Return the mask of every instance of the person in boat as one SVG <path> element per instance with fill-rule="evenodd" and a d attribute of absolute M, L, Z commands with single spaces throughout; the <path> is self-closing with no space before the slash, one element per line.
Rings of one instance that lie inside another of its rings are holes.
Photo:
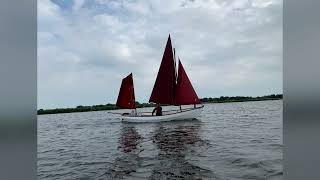
<path fill-rule="evenodd" d="M 135 109 L 132 109 L 130 115 L 137 115 L 137 114 Z"/>
<path fill-rule="evenodd" d="M 156 111 L 156 116 L 162 116 L 162 108 L 159 103 L 157 103 L 155 108 L 154 108 L 152 112 L 152 117 Z"/>

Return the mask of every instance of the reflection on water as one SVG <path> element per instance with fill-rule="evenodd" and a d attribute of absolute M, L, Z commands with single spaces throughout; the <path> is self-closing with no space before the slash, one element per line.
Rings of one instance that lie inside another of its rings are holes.
<path fill-rule="evenodd" d="M 132 124 L 122 124 L 120 140 L 119 141 L 119 147 L 117 148 L 126 153 L 129 153 L 137 149 L 138 144 L 139 144 L 142 137 L 138 134 L 135 128 Z"/>
<path fill-rule="evenodd" d="M 118 148 L 120 151 L 121 155 L 115 159 L 115 161 L 109 172 L 107 172 L 108 178 L 117 179 L 121 179 L 133 172 L 136 172 L 136 170 L 139 166 L 139 154 L 142 150 L 138 147 L 141 142 L 142 138 L 137 132 L 133 124 L 123 123 L 121 126 L 121 133 L 119 139 L 119 144 Z"/>
<path fill-rule="evenodd" d="M 186 121 L 176 121 L 161 123 L 124 123 L 118 120 L 117 116 L 104 111 L 48 115 L 39 116 L 38 123 L 38 179 L 54 180 L 67 179 L 126 179 L 130 180 L 151 179 L 270 179 L 282 179 L 282 123 L 281 119 L 282 107 L 282 101 L 265 101 L 263 102 L 227 103 L 219 104 L 207 104 L 198 120 Z"/>
<path fill-rule="evenodd" d="M 159 123 L 155 124 L 155 130 L 148 135 L 150 142 L 158 149 L 158 153 L 153 157 L 148 159 L 140 156 L 140 152 L 144 151 L 144 148 L 141 144 L 143 138 L 137 131 L 135 127 L 137 125 L 130 123 L 123 123 L 121 126 L 121 130 L 118 149 L 121 151 L 121 155 L 115 159 L 113 165 L 107 174 L 109 178 L 116 179 L 125 179 L 133 175 L 133 172 L 138 177 L 137 171 L 143 169 L 142 161 L 150 161 L 152 167 L 148 176 L 148 179 L 199 179 L 212 177 L 216 177 L 211 171 L 193 164 L 192 160 L 188 160 L 188 157 L 194 156 L 209 147 L 209 143 L 201 139 L 199 132 L 201 128 L 201 122 L 197 120 L 192 121 L 174 122 Z M 143 170 L 148 172 L 148 169 Z"/>
<path fill-rule="evenodd" d="M 210 171 L 193 164 L 188 161 L 188 156 L 192 156 L 199 150 L 204 147 L 208 147 L 209 143 L 201 139 L 199 135 L 199 131 L 201 127 L 201 122 L 197 120 L 193 120 L 195 121 L 178 122 L 173 126 L 169 123 L 171 122 L 160 124 L 158 129 L 154 133 L 152 138 L 154 142 L 160 151 L 157 158 L 159 163 L 155 165 L 154 169 L 152 173 L 151 179 L 200 179 L 204 177 L 210 178 L 209 177 L 213 178 L 214 174 Z"/>

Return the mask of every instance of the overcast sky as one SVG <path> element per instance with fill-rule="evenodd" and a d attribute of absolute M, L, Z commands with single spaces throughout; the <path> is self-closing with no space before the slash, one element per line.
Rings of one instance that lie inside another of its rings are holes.
<path fill-rule="evenodd" d="M 171 35 L 173 44 L 199 97 L 242 96 L 257 96 L 278 93 L 282 93 L 282 8 L 283 4 L 281 0 L 136 0 L 38 0 L 38 108 L 73 107 L 79 105 L 87 105 L 115 103 L 122 78 L 132 72 L 134 80 L 136 100 L 140 102 L 147 102 L 151 94 L 169 32 Z"/>

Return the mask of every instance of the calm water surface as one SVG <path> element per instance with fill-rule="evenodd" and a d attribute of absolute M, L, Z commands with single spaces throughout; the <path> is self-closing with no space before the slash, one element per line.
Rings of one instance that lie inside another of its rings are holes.
<path fill-rule="evenodd" d="M 161 179 L 282 179 L 282 101 L 262 101 L 258 102 L 225 103 L 221 104 L 207 104 L 198 120 L 164 122 L 162 123 L 124 123 L 119 120 L 117 115 L 110 114 L 106 111 L 48 115 L 38 116 L 38 178 L 51 180 L 56 179 Z M 150 110 L 146 107 L 143 111 Z"/>

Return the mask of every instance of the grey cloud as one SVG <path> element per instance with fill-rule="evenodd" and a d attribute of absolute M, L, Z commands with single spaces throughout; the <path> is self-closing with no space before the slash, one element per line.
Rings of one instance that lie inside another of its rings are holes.
<path fill-rule="evenodd" d="M 47 89 L 49 87 L 60 87 L 59 94 L 77 89 L 80 94 L 71 96 L 80 100 L 80 95 L 92 94 L 92 92 L 113 92 L 104 94 L 105 98 L 91 97 L 95 102 L 86 97 L 84 103 L 99 103 L 115 101 L 121 77 L 133 71 L 138 101 L 147 101 L 157 73 L 168 34 L 171 34 L 174 46 L 197 90 L 199 96 L 242 95 L 261 95 L 274 91 L 273 93 L 282 93 L 282 1 L 199 1 L 138 1 L 134 2 L 120 1 L 108 1 L 100 0 L 90 4 L 86 1 L 81 7 L 69 12 L 52 3 L 45 1 L 39 6 L 38 25 L 39 65 L 40 73 L 39 90 L 40 94 L 39 99 L 41 105 L 52 104 L 56 106 L 68 106 L 72 100 L 68 100 L 52 103 L 54 97 L 59 95 Z M 54 77 L 58 77 L 68 73 L 71 85 L 65 88 L 57 81 L 49 81 Z M 97 79 L 89 84 L 91 88 L 83 88 L 80 79 L 83 75 Z M 94 84 L 103 82 L 107 74 L 116 78 L 108 78 L 108 85 Z M 258 77 L 267 82 L 260 82 Z M 98 70 L 101 76 L 96 76 Z M 53 97 L 48 99 L 49 94 Z M 103 12 L 100 7 L 104 7 Z"/>

